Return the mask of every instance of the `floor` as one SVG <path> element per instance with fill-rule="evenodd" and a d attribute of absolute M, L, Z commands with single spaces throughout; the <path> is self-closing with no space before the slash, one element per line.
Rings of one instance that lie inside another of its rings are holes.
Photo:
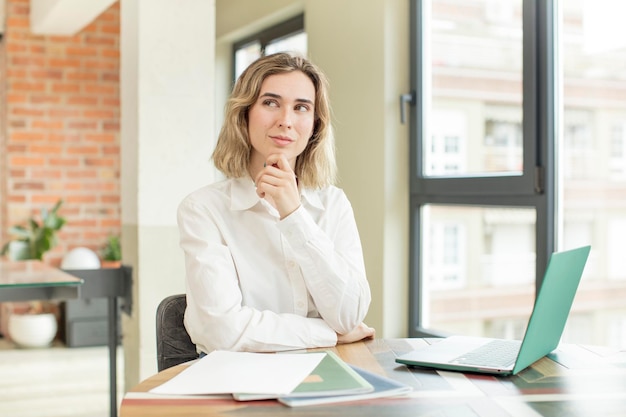
<path fill-rule="evenodd" d="M 68 348 L 56 341 L 50 348 L 30 349 L 21 348 L 0 337 L 0 417 L 109 417 L 109 354 L 106 346 L 78 348 Z M 121 346 L 118 351 L 118 404 L 123 394 L 123 356 Z"/>

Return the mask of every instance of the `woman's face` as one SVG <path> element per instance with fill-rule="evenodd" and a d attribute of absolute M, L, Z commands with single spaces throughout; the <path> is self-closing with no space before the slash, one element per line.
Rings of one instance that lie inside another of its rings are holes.
<path fill-rule="evenodd" d="M 276 154 L 283 154 L 294 170 L 297 156 L 302 153 L 306 147 L 314 129 L 315 101 L 315 88 L 312 81 L 303 73 L 298 71 L 268 76 L 262 83 L 258 99 L 251 107 L 248 114 L 248 132 L 251 144 L 253 148 L 251 158 L 251 171 L 256 172 L 262 168 L 269 155 Z"/>

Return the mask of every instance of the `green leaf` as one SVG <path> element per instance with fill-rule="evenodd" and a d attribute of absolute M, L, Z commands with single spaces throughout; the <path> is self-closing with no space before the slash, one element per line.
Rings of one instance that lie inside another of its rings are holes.
<path fill-rule="evenodd" d="M 22 241 L 28 243 L 28 255 L 24 254 L 29 259 L 42 259 L 43 255 L 57 244 L 56 232 L 66 223 L 66 219 L 58 215 L 57 213 L 62 204 L 63 200 L 59 200 L 49 212 L 45 207 L 41 209 L 41 221 L 32 217 L 27 222 L 27 226 L 17 225 L 10 227 L 9 232 L 14 237 L 13 241 Z M 1 254 L 5 254 L 8 250 L 10 242 L 3 246 Z"/>

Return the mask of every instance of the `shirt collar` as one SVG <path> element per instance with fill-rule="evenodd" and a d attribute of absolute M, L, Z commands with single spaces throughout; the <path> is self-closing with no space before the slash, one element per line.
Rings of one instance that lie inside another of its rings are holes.
<path fill-rule="evenodd" d="M 231 210 L 246 210 L 251 208 L 260 202 L 260 199 L 256 193 L 254 183 L 251 178 L 247 177 L 233 179 L 231 183 Z M 301 196 L 303 200 L 303 204 L 311 206 L 321 210 L 325 209 L 324 205 L 321 200 L 319 194 L 316 190 L 308 189 L 301 189 Z"/>

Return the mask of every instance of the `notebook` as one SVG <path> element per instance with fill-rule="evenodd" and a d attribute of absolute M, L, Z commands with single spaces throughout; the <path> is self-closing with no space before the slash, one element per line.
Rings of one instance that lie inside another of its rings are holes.
<path fill-rule="evenodd" d="M 296 407 L 337 403 L 374 399 L 401 395 L 412 391 L 413 387 L 394 380 L 365 370 L 352 365 L 350 365 L 351 368 L 373 386 L 373 390 L 368 392 L 359 392 L 343 395 L 297 396 L 297 394 L 284 397 L 279 397 L 278 401 L 290 407 Z"/>
<path fill-rule="evenodd" d="M 397 357 L 396 362 L 412 366 L 419 366 L 447 370 L 506 375 L 515 375 L 555 349 L 559 342 L 590 251 L 590 245 L 566 251 L 553 253 L 546 269 L 543 282 L 539 292 L 522 341 L 463 336 L 450 336 L 441 341 Z"/>

